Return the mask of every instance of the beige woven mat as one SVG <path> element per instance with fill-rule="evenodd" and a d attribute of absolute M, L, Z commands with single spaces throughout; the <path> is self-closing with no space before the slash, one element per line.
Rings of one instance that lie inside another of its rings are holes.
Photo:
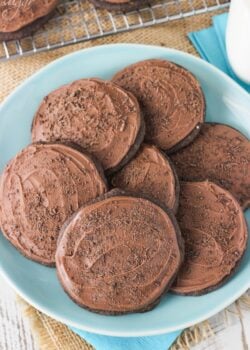
<path fill-rule="evenodd" d="M 194 49 L 186 37 L 186 33 L 210 26 L 211 16 L 207 14 L 191 18 L 184 19 L 180 21 L 170 22 L 164 25 L 152 27 L 144 29 L 108 37 L 85 43 L 75 45 L 49 52 L 37 54 L 29 57 L 20 58 L 20 59 L 2 63 L 0 65 L 0 102 L 18 85 L 26 78 L 45 65 L 55 59 L 69 53 L 80 49 L 97 45 L 122 42 L 151 44 L 175 48 L 197 55 Z M 20 300 L 23 306 L 24 312 L 30 319 L 34 333 L 40 345 L 40 350 L 88 350 L 93 348 L 72 332 L 65 326 L 46 316 L 24 302 Z M 205 322 L 190 330 L 180 337 L 173 348 L 175 349 L 186 349 L 188 343 L 197 343 L 207 335 L 210 331 L 209 324 Z"/>
<path fill-rule="evenodd" d="M 200 15 L 179 21 L 169 22 L 164 25 L 145 28 L 127 33 L 120 34 L 75 45 L 53 51 L 42 53 L 27 57 L 21 58 L 7 62 L 0 63 L 0 101 L 12 91 L 23 80 L 48 63 L 66 54 L 80 49 L 97 45 L 122 42 L 152 44 L 175 48 L 194 54 L 196 54 L 196 51 L 186 37 L 186 33 L 206 27 L 210 24 L 210 20 L 211 16 L 209 15 Z"/>

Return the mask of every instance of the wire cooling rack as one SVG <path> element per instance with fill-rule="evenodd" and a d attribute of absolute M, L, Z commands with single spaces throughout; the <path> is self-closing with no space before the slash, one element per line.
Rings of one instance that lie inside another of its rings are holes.
<path fill-rule="evenodd" d="M 101 37 L 167 22 L 216 10 L 225 8 L 229 6 L 230 0 L 158 0 L 152 1 L 152 5 L 142 8 L 139 10 L 126 13 L 124 12 L 109 12 L 106 10 L 95 9 L 95 7 L 86 0 L 62 0 L 58 6 L 54 17 L 41 29 L 32 36 L 20 40 L 16 40 L 5 42 L 0 42 L 0 61 L 4 61 L 9 59 L 32 54 L 65 46 L 74 43 L 82 42 Z"/>

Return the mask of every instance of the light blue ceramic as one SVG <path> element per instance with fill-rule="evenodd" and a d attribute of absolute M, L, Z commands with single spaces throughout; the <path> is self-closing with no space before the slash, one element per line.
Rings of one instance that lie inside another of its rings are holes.
<path fill-rule="evenodd" d="M 30 142 L 30 129 L 32 118 L 42 98 L 52 90 L 75 79 L 91 77 L 111 78 L 113 74 L 125 66 L 134 62 L 150 58 L 161 58 L 171 60 L 187 68 L 197 76 L 204 90 L 207 106 L 207 120 L 230 124 L 250 138 L 250 97 L 232 80 L 211 65 L 199 59 L 185 53 L 169 49 L 151 46 L 129 45 L 118 45 L 102 46 L 81 51 L 64 57 L 47 66 L 27 80 L 9 96 L 0 108 L 0 170 L 2 170 L 7 161 Z M 231 303 L 250 287 L 250 247 L 247 251 L 238 271 L 228 282 L 225 286 L 209 294 L 199 297 L 184 297 L 167 294 L 155 309 L 146 313 L 112 317 L 99 315 L 85 310 L 74 304 L 64 292 L 58 282 L 54 269 L 42 266 L 26 259 L 0 234 L 0 271 L 23 298 L 40 310 L 58 320 L 72 326 L 89 331 L 108 335 L 127 336 L 141 336 L 158 334 L 184 328 L 205 319 L 219 311 Z M 245 215 L 250 225 L 250 210 Z"/>

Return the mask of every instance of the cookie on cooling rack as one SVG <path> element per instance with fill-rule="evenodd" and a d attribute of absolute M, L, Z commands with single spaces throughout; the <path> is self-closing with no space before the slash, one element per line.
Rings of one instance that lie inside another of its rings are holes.
<path fill-rule="evenodd" d="M 0 183 L 0 212 L 1 228 L 4 235 L 21 253 L 30 259 L 49 266 L 55 266 L 55 253 L 58 235 L 62 225 L 80 206 L 106 192 L 106 182 L 99 166 L 87 155 L 71 147 L 61 144 L 32 144 L 21 151 L 12 159 L 3 172 Z"/>
<path fill-rule="evenodd" d="M 102 8 L 109 10 L 122 11 L 130 11 L 138 9 L 149 4 L 150 4 L 150 0 L 89 0 L 90 2 L 94 4 L 95 7 Z"/>
<path fill-rule="evenodd" d="M 0 4 L 0 40 L 4 41 L 21 39 L 32 34 L 37 30 L 53 16 L 54 12 L 59 0 L 23 0 L 21 1 L 10 1 L 8 5 L 8 1 L 5 1 L 4 4 Z"/>
<path fill-rule="evenodd" d="M 171 286 L 182 262 L 184 249 L 179 228 L 175 218 L 169 211 L 147 199 L 137 197 L 115 189 L 90 204 L 84 206 L 66 222 L 60 233 L 56 254 L 56 264 L 58 277 L 65 291 L 79 305 L 95 312 L 106 314 L 118 314 L 147 311 L 157 305 L 161 297 Z"/>

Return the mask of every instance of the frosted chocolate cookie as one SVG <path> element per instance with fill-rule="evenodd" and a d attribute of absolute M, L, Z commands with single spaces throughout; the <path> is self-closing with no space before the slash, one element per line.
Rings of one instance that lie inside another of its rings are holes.
<path fill-rule="evenodd" d="M 205 108 L 205 103 L 202 91 L 198 81 L 189 71 L 169 61 L 159 60 L 150 60 L 142 61 L 127 67 L 116 74 L 112 80 L 117 84 L 134 94 L 137 98 L 141 106 L 144 115 L 146 126 L 146 140 L 169 153 L 181 148 L 190 143 L 197 135 L 204 120 Z"/>
<path fill-rule="evenodd" d="M 28 258 L 43 264 L 53 266 L 55 262 L 55 253 L 58 235 L 62 225 L 80 206 L 107 191 L 106 183 L 101 171 L 96 166 L 90 157 L 70 147 L 60 144 L 34 144 L 28 146 L 15 156 L 9 163 L 1 176 L 0 189 L 0 212 L 1 228 L 4 235 L 20 252 Z"/>
<path fill-rule="evenodd" d="M 211 182 L 206 181 L 204 182 L 181 182 L 180 201 L 177 218 L 185 243 L 185 259 L 183 264 L 172 287 L 172 291 L 179 294 L 190 295 L 200 295 L 212 291 L 227 281 L 228 278 L 233 274 L 243 255 L 247 245 L 248 234 L 245 219 L 240 205 L 228 191 Z"/>
<path fill-rule="evenodd" d="M 159 301 L 161 296 L 169 289 L 178 271 L 183 258 L 183 245 L 177 222 L 171 213 L 146 199 L 132 196 L 117 190 L 113 190 L 92 203 L 81 208 L 63 227 L 58 242 L 58 246 L 56 254 L 56 264 L 58 277 L 66 293 L 79 305 L 95 312 L 107 314 L 118 314 L 147 311 L 153 308 Z"/>
<path fill-rule="evenodd" d="M 112 186 L 131 192 L 145 195 L 161 203 L 176 213 L 178 207 L 179 191 L 179 182 L 172 164 L 166 156 L 154 146 L 152 145 L 143 144 L 135 157 L 111 178 L 111 182 Z"/>
<path fill-rule="evenodd" d="M 135 10 L 140 8 L 150 3 L 150 0 L 88 0 L 91 2 L 97 7 L 104 8 L 108 10 L 123 11 Z"/>
<path fill-rule="evenodd" d="M 144 137 L 144 123 L 137 100 L 134 96 L 113 83 L 96 79 L 82 79 L 61 87 L 45 97 L 38 110 L 34 118 L 32 126 L 32 138 L 33 142 L 40 141 L 48 142 L 63 141 L 61 142 L 69 141 L 79 145 L 97 158 L 108 173 L 118 169 L 131 159 L 138 149 Z"/>
<path fill-rule="evenodd" d="M 208 179 L 218 184 L 231 192 L 244 209 L 250 206 L 250 141 L 238 131 L 226 125 L 211 123 L 205 123 L 202 127 L 199 135 L 192 144 L 172 155 L 171 158 L 177 171 L 178 176 L 185 181 L 192 181 Z"/>
<path fill-rule="evenodd" d="M 0 40 L 17 40 L 30 35 L 37 30 L 46 22 L 53 16 L 56 7 L 59 1 L 57 0 L 22 0 L 20 1 L 3 1 L 3 4 L 0 4 Z"/>

